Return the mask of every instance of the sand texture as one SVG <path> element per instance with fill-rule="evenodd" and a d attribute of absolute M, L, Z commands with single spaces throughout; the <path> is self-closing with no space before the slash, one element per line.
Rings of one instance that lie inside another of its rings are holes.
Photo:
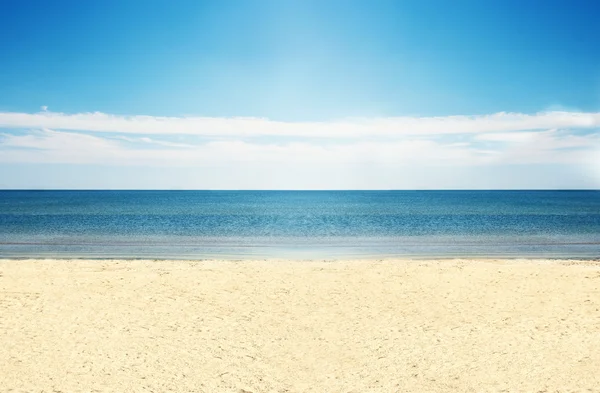
<path fill-rule="evenodd" d="M 600 392 L 600 262 L 493 260 L 408 261 L 242 261 L 114 261 L 0 260 L 0 392 L 432 392 L 461 391 L 468 392 Z"/>

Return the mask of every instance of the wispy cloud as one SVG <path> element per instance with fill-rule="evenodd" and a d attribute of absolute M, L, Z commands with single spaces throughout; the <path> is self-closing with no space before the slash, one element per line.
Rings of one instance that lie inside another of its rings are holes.
<path fill-rule="evenodd" d="M 600 134 L 594 133 L 583 135 L 574 134 L 569 130 L 549 130 L 545 131 L 533 132 L 527 131 L 523 132 L 501 133 L 491 133 L 476 135 L 474 139 L 480 141 L 505 143 L 511 145 L 518 145 L 525 146 L 534 145 L 539 149 L 548 149 L 585 148 L 592 147 L 600 142 Z"/>
<path fill-rule="evenodd" d="M 491 141 L 504 144 L 501 146 L 496 146 L 495 163 L 579 163 L 586 165 L 593 161 L 593 153 L 600 145 L 600 138 L 598 134 L 578 135 L 571 134 L 567 131 L 550 130 L 542 132 L 533 132 L 477 135 L 476 139 Z"/>
<path fill-rule="evenodd" d="M 263 136 L 286 137 L 331 138 L 393 137 L 483 133 L 557 129 L 587 129 L 600 127 L 600 113 L 572 112 L 544 112 L 535 114 L 503 113 L 475 116 L 417 117 L 362 118 L 325 122 L 285 122 L 259 118 L 172 117 L 140 116 L 123 116 L 107 114 L 98 112 L 71 114 L 44 111 L 36 113 L 0 112 L 0 127 L 5 128 L 39 129 L 44 128 L 62 130 L 154 135 L 194 135 L 208 137 L 246 137 Z"/>
<path fill-rule="evenodd" d="M 119 135 L 114 137 L 114 139 L 126 141 L 132 143 L 140 143 L 161 146 L 179 148 L 193 148 L 196 146 L 191 144 L 173 142 L 153 139 L 148 137 L 136 137 L 134 138 L 126 136 Z"/>
<path fill-rule="evenodd" d="M 199 172 L 205 176 L 216 168 L 230 167 L 230 173 L 280 173 L 283 179 L 287 173 L 314 173 L 316 177 L 325 170 L 350 176 L 357 170 L 366 178 L 378 179 L 381 173 L 402 174 L 402 179 L 420 180 L 422 168 L 431 168 L 468 170 L 509 164 L 526 165 L 552 164 L 569 165 L 600 177 L 600 137 L 597 113 L 566 112 L 550 112 L 531 115 L 501 113 L 483 116 L 457 116 L 430 118 L 357 119 L 332 122 L 301 123 L 277 122 L 266 119 L 214 118 L 168 118 L 141 116 L 117 116 L 98 113 L 69 115 L 49 112 L 35 113 L 0 113 L 0 140 L 0 163 L 38 163 L 97 164 L 101 165 L 204 168 Z"/>
<path fill-rule="evenodd" d="M 210 165 L 226 163 L 263 163 L 278 164 L 285 163 L 308 164 L 343 164 L 372 162 L 394 164 L 410 164 L 430 161 L 455 163 L 471 156 L 475 157 L 479 154 L 463 144 L 444 144 L 429 140 L 407 140 L 388 142 L 355 141 L 350 143 L 339 143 L 327 145 L 304 142 L 270 143 L 254 143 L 237 140 L 215 140 L 196 145 L 162 142 L 147 138 L 131 138 L 127 137 L 107 138 L 71 132 L 64 132 L 45 129 L 24 135 L 2 134 L 0 138 L 0 161 L 89 163 L 168 166 L 175 165 Z M 161 149 L 150 149 L 146 145 L 160 145 Z"/>
<path fill-rule="evenodd" d="M 462 166 L 510 163 L 543 163 L 578 162 L 583 156 L 579 149 L 598 146 L 598 138 L 595 134 L 584 136 L 562 135 L 556 131 L 535 133 L 518 142 L 509 138 L 511 144 L 499 146 L 481 146 L 476 143 L 460 142 L 446 142 L 433 139 L 406 138 L 392 141 L 357 140 L 324 144 L 317 141 L 273 142 L 261 143 L 238 140 L 212 140 L 197 144 L 187 144 L 158 141 L 147 137 L 133 138 L 124 136 L 106 137 L 45 129 L 22 135 L 0 134 L 0 161 L 38 163 L 49 162 L 121 165 L 186 166 L 231 164 L 248 165 L 259 163 L 274 165 L 323 165 L 378 164 L 396 166 L 439 165 Z"/>

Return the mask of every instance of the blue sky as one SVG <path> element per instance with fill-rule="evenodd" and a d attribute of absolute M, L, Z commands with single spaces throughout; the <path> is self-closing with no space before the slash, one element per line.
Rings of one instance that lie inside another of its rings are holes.
<path fill-rule="evenodd" d="M 5 1 L 0 4 L 0 187 L 7 188 L 420 188 L 600 188 L 600 49 L 599 2 L 590 1 L 309 1 L 107 1 L 97 2 L 69 1 Z"/>

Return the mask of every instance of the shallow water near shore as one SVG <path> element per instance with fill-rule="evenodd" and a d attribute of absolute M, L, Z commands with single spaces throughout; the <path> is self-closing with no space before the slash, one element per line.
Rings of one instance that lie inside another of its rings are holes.
<path fill-rule="evenodd" d="M 600 256 L 600 192 L 596 191 L 0 191 L 0 257 L 171 258 L 286 258 L 303 259 L 326 258 L 432 257 L 500 257 L 587 258 Z"/>

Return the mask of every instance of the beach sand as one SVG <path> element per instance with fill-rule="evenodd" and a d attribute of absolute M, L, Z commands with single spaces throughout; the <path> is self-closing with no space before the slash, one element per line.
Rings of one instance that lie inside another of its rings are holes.
<path fill-rule="evenodd" d="M 0 260 L 0 392 L 369 392 L 522 391 L 533 392 L 600 391 L 600 262 L 528 260 L 328 261 L 168 261 Z"/>

